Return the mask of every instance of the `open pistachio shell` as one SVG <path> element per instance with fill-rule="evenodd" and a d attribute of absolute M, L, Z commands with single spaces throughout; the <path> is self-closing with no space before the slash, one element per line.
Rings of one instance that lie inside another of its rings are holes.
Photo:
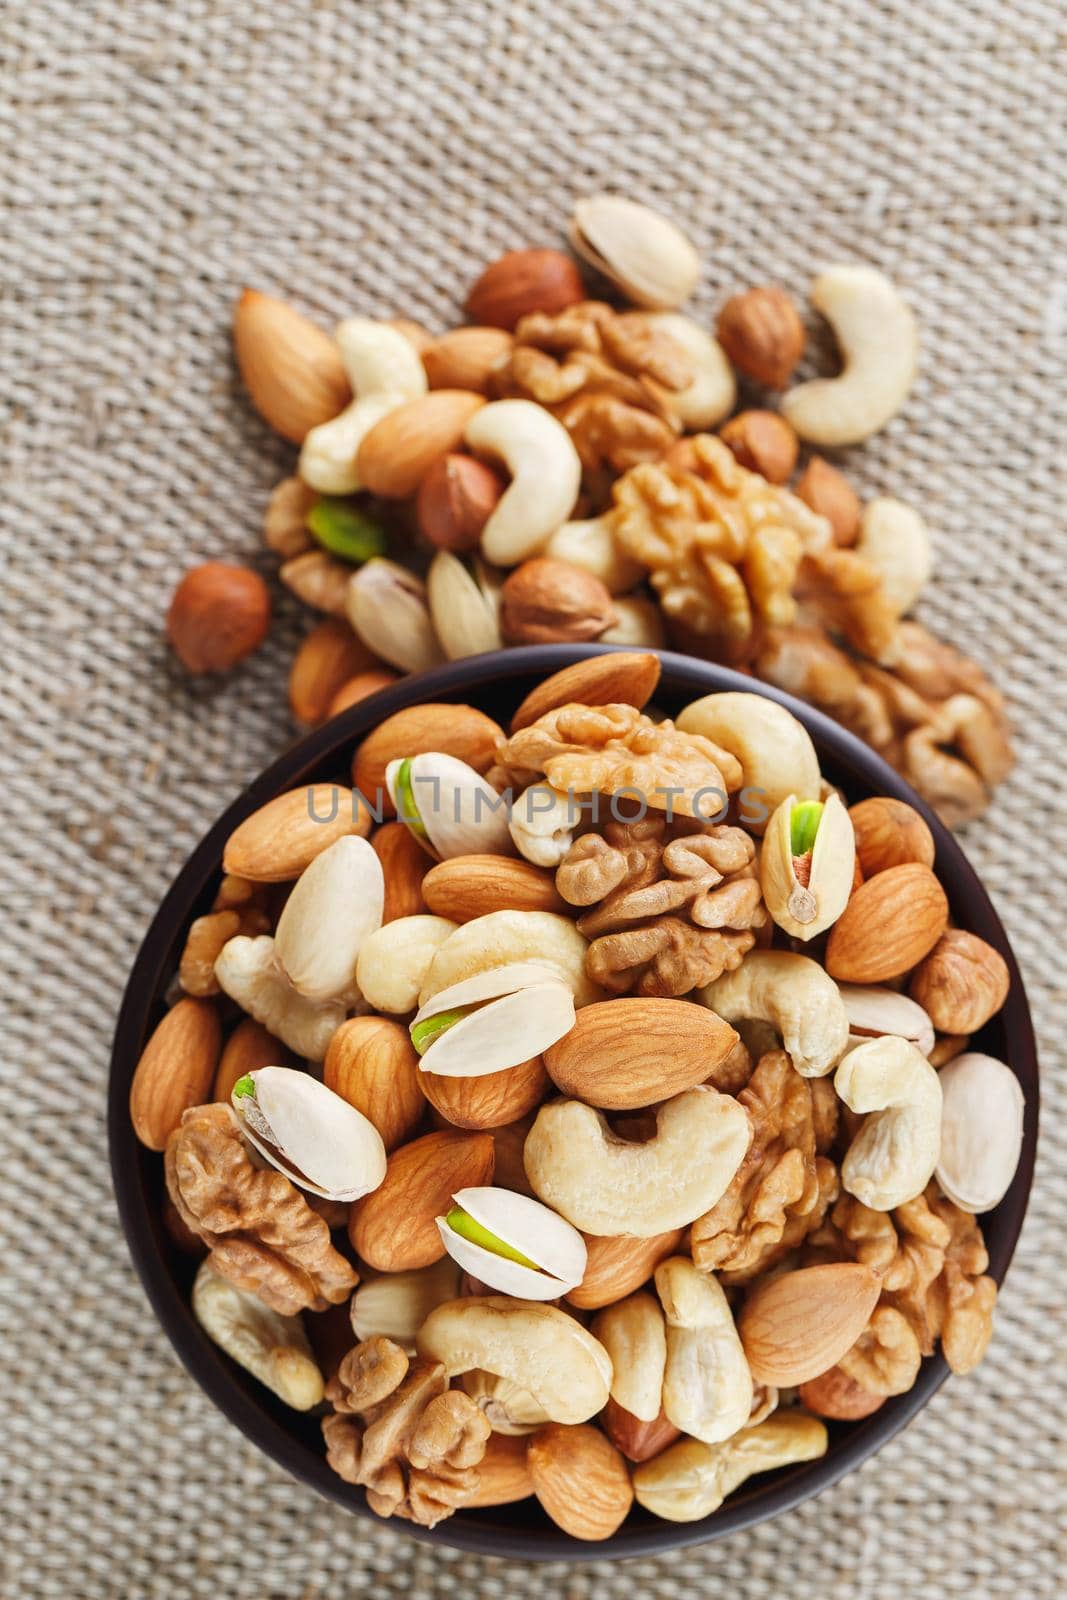
<path fill-rule="evenodd" d="M 514 854 L 508 824 L 508 810 L 504 799 L 479 773 L 458 758 L 439 752 L 428 752 L 413 756 L 407 764 L 408 780 L 417 815 L 414 819 L 398 799 L 398 782 L 404 761 L 392 760 L 386 770 L 386 787 L 401 819 L 411 825 L 421 843 L 440 861 L 464 854 Z"/>
<path fill-rule="evenodd" d="M 1008 1066 L 991 1056 L 969 1051 L 953 1059 L 939 1074 L 943 1094 L 940 1156 L 934 1173 L 944 1194 L 965 1211 L 978 1215 L 993 1209 L 1005 1195 L 1015 1175 L 1021 1153 L 1025 1102 L 1021 1087 Z"/>
<path fill-rule="evenodd" d="M 618 195 L 598 194 L 576 202 L 569 231 L 571 246 L 596 270 L 616 284 L 631 301 L 644 307 L 669 309 L 679 306 L 694 290 L 700 271 L 700 259 L 691 243 L 674 223 L 647 207 Z"/>
<path fill-rule="evenodd" d="M 452 1199 L 474 1222 L 511 1248 L 537 1264 L 534 1269 L 497 1253 L 455 1231 L 444 1216 L 435 1219 L 447 1252 L 459 1265 L 483 1283 L 506 1294 L 525 1299 L 544 1301 L 558 1298 L 580 1284 L 586 1268 L 586 1246 L 580 1232 L 556 1213 L 535 1199 L 501 1188 L 489 1186 L 457 1190 Z"/>
<path fill-rule="evenodd" d="M 806 941 L 829 928 L 843 912 L 852 890 L 855 856 L 855 841 L 852 821 L 839 795 L 830 793 L 823 808 L 810 856 L 804 855 L 805 871 L 798 874 L 799 859 L 794 856 L 793 817 L 798 802 L 795 795 L 788 796 L 775 810 L 767 826 L 760 856 L 760 875 L 764 899 L 775 923 L 791 936 Z"/>
<path fill-rule="evenodd" d="M 386 1158 L 383 1141 L 374 1125 L 354 1107 L 306 1072 L 270 1065 L 239 1079 L 230 1098 L 245 1137 L 270 1164 L 308 1192 L 342 1202 L 354 1200 L 378 1188 L 385 1176 Z"/>
<path fill-rule="evenodd" d="M 906 1038 L 928 1058 L 934 1048 L 935 1032 L 932 1022 L 923 1007 L 906 995 L 884 987 L 840 984 L 838 988 L 847 1014 L 850 1031 L 850 1046 L 862 1043 L 865 1038 L 893 1035 Z"/>
<path fill-rule="evenodd" d="M 477 1077 L 516 1066 L 539 1054 L 570 1031 L 575 1020 L 573 991 L 549 968 L 532 961 L 507 965 L 477 974 L 437 993 L 421 1007 L 412 1024 L 412 1029 L 442 1014 L 473 1008 L 436 1037 L 419 1060 L 422 1070 L 446 1076 Z"/>

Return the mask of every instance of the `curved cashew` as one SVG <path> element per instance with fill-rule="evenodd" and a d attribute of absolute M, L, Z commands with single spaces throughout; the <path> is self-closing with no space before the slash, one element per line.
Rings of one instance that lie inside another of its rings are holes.
<path fill-rule="evenodd" d="M 363 941 L 357 962 L 356 975 L 360 991 L 366 1001 L 376 1010 L 393 1014 L 402 1014 L 417 1009 L 421 989 L 438 951 L 457 929 L 458 925 L 448 919 L 427 914 L 417 914 L 387 922 Z"/>
<path fill-rule="evenodd" d="M 729 1022 L 755 1020 L 773 1025 L 796 1071 L 807 1078 L 825 1076 L 839 1060 L 848 1045 L 849 1029 L 848 1015 L 836 984 L 816 961 L 801 955 L 783 951 L 753 950 L 738 968 L 697 992 L 697 998 Z"/>
<path fill-rule="evenodd" d="M 663 1389 L 663 1408 L 668 1419 L 684 1433 L 711 1445 L 731 1437 L 750 1420 L 753 1398 L 753 1383 L 748 1364 L 724 1291 L 715 1277 L 699 1272 L 687 1257 L 672 1257 L 656 1268 L 655 1281 L 667 1324 L 667 1355 Z"/>
<path fill-rule="evenodd" d="M 922 1193 L 933 1174 L 939 1158 L 941 1142 L 942 1090 L 937 1072 L 912 1042 L 895 1036 L 886 1036 L 865 1042 L 849 1052 L 835 1074 L 834 1087 L 840 1099 L 854 1112 L 868 1115 L 846 1154 L 840 1173 L 844 1189 L 875 1211 L 890 1211 Z"/>
<path fill-rule="evenodd" d="M 855 551 L 881 576 L 884 592 L 899 614 L 904 614 L 914 606 L 932 573 L 933 561 L 931 542 L 925 523 L 915 510 L 903 502 L 889 497 L 874 499 L 864 507 Z"/>
<path fill-rule="evenodd" d="M 524 1166 L 534 1192 L 581 1231 L 598 1236 L 626 1234 L 643 1239 L 689 1224 L 721 1198 L 747 1151 L 751 1133 L 747 1113 L 735 1100 L 703 1085 L 686 1091 L 663 1103 L 656 1114 L 656 1135 L 643 1144 L 624 1140 L 613 1134 L 603 1114 L 580 1101 L 565 1098 L 541 1107 L 524 1146 Z"/>
<path fill-rule="evenodd" d="M 598 1312 L 591 1325 L 591 1330 L 607 1351 L 614 1367 L 611 1394 L 616 1403 L 641 1421 L 652 1422 L 660 1415 L 664 1374 L 667 1359 L 667 1339 L 664 1315 L 659 1304 L 651 1294 L 638 1291 Z"/>
<path fill-rule="evenodd" d="M 450 1378 L 476 1368 L 511 1381 L 528 1393 L 553 1422 L 582 1423 L 607 1404 L 612 1376 L 612 1363 L 604 1347 L 573 1318 L 555 1307 L 501 1296 L 472 1296 L 446 1303 L 431 1312 L 416 1337 L 416 1348 L 421 1357 L 443 1363 Z"/>
<path fill-rule="evenodd" d="M 558 866 L 573 842 L 574 830 L 580 820 L 580 813 L 572 797 L 554 789 L 546 782 L 539 782 L 527 788 L 514 804 L 509 823 L 511 837 L 520 854 L 527 860 L 541 867 L 550 868 Z"/>
<path fill-rule="evenodd" d="M 321 1061 L 336 1030 L 346 1018 L 346 999 L 315 1002 L 301 994 L 290 984 L 278 961 L 274 939 L 268 935 L 253 937 L 238 935 L 226 942 L 215 963 L 215 975 L 222 990 L 258 1022 L 296 1054 L 314 1061 Z"/>
<path fill-rule="evenodd" d="M 793 714 L 765 696 L 742 691 L 713 693 L 688 704 L 675 721 L 679 731 L 704 735 L 734 755 L 743 768 L 742 806 L 748 813 L 741 819 L 757 834 L 762 832 L 772 812 L 792 794 L 799 801 L 819 799 L 821 781 L 817 754 L 808 732 Z"/>
<path fill-rule="evenodd" d="M 588 944 L 569 917 L 553 913 L 533 911 L 502 910 L 481 916 L 459 926 L 442 944 L 425 974 L 418 1001 L 421 1005 L 441 991 L 472 976 L 507 965 L 532 961 L 550 967 L 572 988 L 576 1008 L 604 998 L 604 994 L 585 974 L 585 957 Z"/>
<path fill-rule="evenodd" d="M 713 428 L 733 411 L 737 396 L 736 382 L 733 370 L 719 342 L 693 319 L 677 313 L 649 313 L 646 320 L 671 337 L 684 351 L 695 371 L 694 378 L 685 389 L 669 394 L 668 403 L 686 432 L 698 432 Z"/>
<path fill-rule="evenodd" d="M 498 565 L 513 566 L 538 550 L 555 530 L 568 519 L 578 497 L 581 475 L 581 461 L 566 429 L 547 410 L 531 401 L 512 399 L 489 403 L 474 415 L 465 430 L 465 443 L 474 451 L 502 461 L 512 479 L 482 530 L 481 546 L 487 560 Z"/>
<path fill-rule="evenodd" d="M 780 1411 L 755 1426 L 745 1428 L 723 1443 L 711 1446 L 694 1439 L 684 1439 L 635 1469 L 633 1480 L 636 1500 L 643 1508 L 664 1519 L 678 1522 L 698 1520 L 714 1512 L 728 1495 L 754 1474 L 822 1457 L 828 1448 L 828 1434 L 824 1423 L 802 1411 Z"/>
<path fill-rule="evenodd" d="M 205 1332 L 225 1353 L 291 1407 L 307 1412 L 323 1400 L 324 1384 L 299 1315 L 287 1316 L 270 1309 L 254 1294 L 241 1291 L 204 1261 L 199 1267 L 192 1289 L 191 1302 L 194 1315 Z"/>
<path fill-rule="evenodd" d="M 638 594 L 618 597 L 614 599 L 615 622 L 599 636 L 599 642 L 643 648 L 661 649 L 667 641 L 660 608 L 650 597 Z"/>
<path fill-rule="evenodd" d="M 543 555 L 580 568 L 591 573 L 603 582 L 613 596 L 625 593 L 639 583 L 647 570 L 623 551 L 615 535 L 615 512 L 609 511 L 595 518 L 565 522 L 555 530 L 542 551 Z"/>
<path fill-rule="evenodd" d="M 916 376 L 918 357 L 918 334 L 914 315 L 894 285 L 881 273 L 866 266 L 843 265 L 829 268 L 814 281 L 810 296 L 813 307 L 827 319 L 834 331 L 845 362 L 840 376 L 803 383 L 783 396 L 782 412 L 801 438 L 823 446 L 839 446 L 859 442 L 879 430 L 900 410 Z"/>
<path fill-rule="evenodd" d="M 426 394 L 428 386 L 422 360 L 407 337 L 389 324 L 363 317 L 352 317 L 339 324 L 334 335 L 355 398 L 338 416 L 311 429 L 304 438 L 298 470 L 304 482 L 321 493 L 339 495 L 352 493 L 360 487 L 356 459 L 361 440 L 380 419 L 403 403 Z"/>

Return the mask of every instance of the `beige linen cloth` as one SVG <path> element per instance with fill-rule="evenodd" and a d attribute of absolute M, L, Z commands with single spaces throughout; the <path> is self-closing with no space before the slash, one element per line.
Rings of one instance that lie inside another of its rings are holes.
<path fill-rule="evenodd" d="M 3 733 L 0 1295 L 0 1524 L 6 1600 L 350 1600 L 350 1596 L 597 1597 L 872 1600 L 1058 1596 L 1064 1567 L 1063 1384 L 1067 1364 L 1064 845 L 1067 269 L 1064 13 L 1057 0 L 575 0 L 8 0 L 0 9 L 0 351 Z M 605 187 L 668 209 L 697 241 L 707 266 L 694 309 L 704 318 L 737 286 L 780 281 L 797 293 L 827 260 L 871 261 L 899 280 L 922 317 L 923 374 L 905 415 L 847 463 L 862 488 L 913 500 L 934 529 L 939 569 L 922 616 L 985 662 L 1011 696 L 1022 758 L 1016 775 L 965 840 L 1017 942 L 1043 1042 L 1046 1098 L 1039 1179 L 987 1362 L 970 1380 L 950 1382 L 904 1436 L 815 1503 L 719 1545 L 626 1566 L 516 1567 L 414 1544 L 400 1528 L 359 1522 L 299 1486 L 242 1440 L 179 1367 L 131 1270 L 111 1199 L 102 1118 L 110 1036 L 123 981 L 155 903 L 205 826 L 288 739 L 285 663 L 307 618 L 280 594 L 271 644 L 228 681 L 191 684 L 166 655 L 160 622 L 181 570 L 208 556 L 268 563 L 258 543 L 261 509 L 290 456 L 249 411 L 232 372 L 228 327 L 236 291 L 247 282 L 290 297 L 327 324 L 341 313 L 406 314 L 444 329 L 481 264 L 509 246 L 556 242 L 573 196 Z"/>

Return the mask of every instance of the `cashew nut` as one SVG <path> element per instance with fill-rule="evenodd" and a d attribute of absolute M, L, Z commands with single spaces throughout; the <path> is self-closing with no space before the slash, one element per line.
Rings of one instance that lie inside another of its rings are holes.
<path fill-rule="evenodd" d="M 502 1296 L 472 1296 L 446 1303 L 431 1312 L 416 1337 L 417 1352 L 427 1360 L 442 1362 L 450 1379 L 475 1368 L 510 1380 L 528 1393 L 553 1422 L 576 1423 L 587 1421 L 607 1403 L 612 1377 L 612 1363 L 604 1347 L 572 1317 L 557 1308 Z"/>
<path fill-rule="evenodd" d="M 853 1111 L 867 1116 L 845 1157 L 840 1172 L 844 1189 L 875 1211 L 890 1211 L 921 1194 L 933 1174 L 939 1158 L 941 1142 L 942 1088 L 936 1071 L 914 1044 L 904 1038 L 886 1036 L 866 1041 L 849 1052 L 835 1074 L 834 1085 L 837 1095 Z"/>
<path fill-rule="evenodd" d="M 670 337 L 682 348 L 695 370 L 693 380 L 685 389 L 671 393 L 669 397 L 670 406 L 686 432 L 697 432 L 713 428 L 733 411 L 737 396 L 736 382 L 733 370 L 719 342 L 697 322 L 681 314 L 664 312 L 648 314 L 648 321 Z"/>
<path fill-rule="evenodd" d="M 222 990 L 258 1022 L 296 1054 L 314 1061 L 323 1061 L 330 1040 L 346 1016 L 346 1000 L 314 1001 L 299 993 L 288 981 L 277 958 L 274 938 L 268 935 L 253 937 L 238 935 L 226 942 L 215 963 L 215 975 Z"/>
<path fill-rule="evenodd" d="M 733 754 L 743 767 L 743 784 L 739 798 L 745 813 L 742 820 L 756 833 L 762 833 L 772 812 L 791 794 L 799 801 L 819 799 L 821 781 L 817 754 L 809 734 L 793 714 L 765 696 L 741 691 L 714 693 L 690 703 L 675 720 L 679 731 L 704 735 Z"/>
<path fill-rule="evenodd" d="M 573 989 L 576 1008 L 604 998 L 603 992 L 586 977 L 585 968 L 586 941 L 568 917 L 549 912 L 502 910 L 476 918 L 458 927 L 440 946 L 422 982 L 418 1004 L 422 1004 L 441 991 L 476 974 L 516 963 L 535 962 L 549 967 Z"/>
<path fill-rule="evenodd" d="M 360 487 L 355 458 L 363 438 L 380 419 L 403 403 L 426 394 L 428 386 L 422 360 L 407 337 L 389 324 L 363 317 L 352 317 L 340 323 L 333 334 L 355 398 L 338 416 L 311 429 L 304 438 L 298 472 L 305 483 L 321 493 L 339 495 L 352 493 Z"/>
<path fill-rule="evenodd" d="M 357 984 L 364 999 L 376 1010 L 393 1014 L 402 1014 L 417 1009 L 421 990 L 438 951 L 456 930 L 458 925 L 445 918 L 424 913 L 396 919 L 385 924 L 367 937 L 361 946 L 356 969 Z"/>
<path fill-rule="evenodd" d="M 727 973 L 697 993 L 698 999 L 730 1023 L 751 1019 L 773 1025 L 796 1071 L 807 1078 L 825 1076 L 839 1060 L 849 1043 L 849 1018 L 836 984 L 817 962 L 808 957 L 783 951 L 753 950 L 733 973 Z"/>
<path fill-rule="evenodd" d="M 303 1412 L 311 1409 L 323 1400 L 324 1384 L 299 1315 L 285 1316 L 269 1308 L 257 1295 L 240 1290 L 204 1260 L 197 1272 L 191 1295 L 192 1310 L 201 1327 L 223 1351 L 288 1405 Z"/>
<path fill-rule="evenodd" d="M 663 1389 L 663 1410 L 670 1421 L 685 1433 L 710 1445 L 731 1437 L 750 1420 L 753 1400 L 753 1380 L 725 1293 L 716 1278 L 698 1271 L 690 1259 L 678 1256 L 669 1259 L 656 1268 L 655 1280 L 667 1325 L 667 1355 Z"/>
<path fill-rule="evenodd" d="M 729 1494 L 754 1474 L 823 1457 L 828 1447 L 828 1434 L 824 1423 L 802 1411 L 778 1411 L 757 1425 L 744 1428 L 725 1442 L 711 1446 L 695 1439 L 684 1439 L 635 1469 L 633 1480 L 636 1500 L 642 1507 L 663 1519 L 680 1522 L 697 1520 L 712 1514 Z"/>
<path fill-rule="evenodd" d="M 829 268 L 814 281 L 810 296 L 813 307 L 827 319 L 834 331 L 843 356 L 843 371 L 836 378 L 816 380 L 797 386 L 783 397 L 782 412 L 801 438 L 828 447 L 857 443 L 879 430 L 900 410 L 917 374 L 918 336 L 914 315 L 896 288 L 882 273 L 866 266 L 844 265 Z"/>
<path fill-rule="evenodd" d="M 557 867 L 571 845 L 580 814 L 572 796 L 553 789 L 546 781 L 529 786 L 514 803 L 509 823 L 511 838 L 522 856 L 528 861 L 545 868 Z"/>
<path fill-rule="evenodd" d="M 701 1085 L 664 1102 L 656 1114 L 656 1135 L 642 1144 L 621 1139 L 613 1133 L 602 1113 L 580 1101 L 563 1098 L 541 1107 L 524 1146 L 524 1166 L 536 1195 L 584 1232 L 599 1236 L 626 1234 L 643 1239 L 688 1224 L 713 1206 L 726 1190 L 747 1150 L 751 1135 L 747 1114 L 737 1101 Z"/>
<path fill-rule="evenodd" d="M 931 541 L 925 523 L 915 510 L 903 502 L 889 497 L 874 499 L 864 507 L 855 551 L 879 574 L 886 595 L 900 615 L 911 610 L 931 576 L 933 565 Z"/>
<path fill-rule="evenodd" d="M 609 511 L 595 518 L 564 522 L 551 536 L 542 552 L 546 556 L 580 568 L 599 578 L 613 595 L 625 593 L 641 581 L 646 569 L 623 550 L 615 535 L 615 512 Z"/>
<path fill-rule="evenodd" d="M 483 528 L 481 543 L 486 560 L 501 566 L 513 566 L 533 554 L 570 515 L 577 499 L 581 477 L 581 461 L 566 429 L 546 409 L 530 401 L 513 399 L 490 403 L 474 414 L 465 431 L 465 443 L 476 453 L 488 455 L 503 462 L 512 480 Z"/>
<path fill-rule="evenodd" d="M 661 1410 L 664 1374 L 667 1358 L 667 1340 L 664 1316 L 658 1301 L 649 1293 L 638 1291 L 600 1311 L 591 1324 L 591 1330 L 607 1351 L 613 1366 L 611 1396 L 618 1405 L 643 1422 L 655 1421 Z"/>
<path fill-rule="evenodd" d="M 615 623 L 599 636 L 599 642 L 635 647 L 660 649 L 666 644 L 666 636 L 660 607 L 646 595 L 635 594 L 614 598 Z"/>

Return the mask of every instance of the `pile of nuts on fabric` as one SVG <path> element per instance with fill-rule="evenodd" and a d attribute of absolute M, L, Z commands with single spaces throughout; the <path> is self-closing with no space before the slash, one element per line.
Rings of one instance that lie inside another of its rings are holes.
<path fill-rule="evenodd" d="M 677 310 L 696 286 L 701 262 L 679 229 L 645 207 L 602 195 L 576 205 L 570 241 L 602 291 L 633 310 L 592 298 L 574 259 L 555 249 L 513 250 L 489 266 L 469 291 L 469 325 L 435 338 L 412 321 L 347 317 L 330 337 L 287 304 L 250 289 L 240 297 L 234 328 L 238 364 L 255 408 L 300 451 L 297 473 L 277 486 L 266 515 L 265 540 L 281 559 L 281 581 L 326 618 L 308 634 L 292 666 L 289 697 L 297 720 L 315 724 L 403 673 L 510 644 L 599 640 L 641 647 L 671 646 L 743 669 L 824 709 L 878 749 L 953 825 L 979 814 L 1012 762 L 1003 702 L 979 666 L 908 618 L 932 570 L 929 535 L 917 510 L 891 497 L 862 504 L 838 466 L 813 453 L 797 473 L 801 445 L 833 450 L 867 439 L 902 408 L 917 370 L 917 331 L 912 313 L 893 284 L 871 267 L 832 266 L 814 281 L 810 302 L 834 330 L 844 359 L 841 375 L 788 386 L 806 347 L 805 324 L 780 287 L 754 287 L 725 301 L 713 333 Z M 193 671 L 225 670 L 259 645 L 269 627 L 269 592 L 256 572 L 212 561 L 186 575 L 172 602 L 167 631 L 180 656 Z M 738 410 L 738 372 L 763 405 Z M 783 390 L 780 411 L 765 408 Z"/>
<path fill-rule="evenodd" d="M 905 803 L 875 795 L 852 805 L 824 780 L 809 734 L 781 705 L 750 693 L 709 694 L 669 721 L 653 705 L 660 664 L 651 652 L 614 652 L 581 661 L 536 686 L 505 730 L 473 706 L 422 702 L 385 719 L 353 752 L 353 791 L 325 783 L 282 794 L 245 819 L 227 841 L 215 907 L 189 927 L 176 990 L 135 1071 L 130 1116 L 142 1144 L 165 1155 L 167 1229 L 177 1248 L 199 1257 L 191 1303 L 209 1337 L 291 1407 L 319 1412 L 328 1463 L 378 1511 L 432 1526 L 458 1509 L 536 1499 L 575 1538 L 608 1539 L 636 1503 L 670 1521 L 704 1518 L 749 1476 L 823 1455 L 827 1422 L 862 1419 L 911 1387 L 938 1343 L 953 1372 L 969 1372 L 987 1349 L 996 1294 L 977 1217 L 1003 1198 L 1019 1162 L 1024 1104 L 1013 1072 L 969 1043 L 1005 1002 L 1010 974 L 998 951 L 952 923 L 927 824 Z"/>

